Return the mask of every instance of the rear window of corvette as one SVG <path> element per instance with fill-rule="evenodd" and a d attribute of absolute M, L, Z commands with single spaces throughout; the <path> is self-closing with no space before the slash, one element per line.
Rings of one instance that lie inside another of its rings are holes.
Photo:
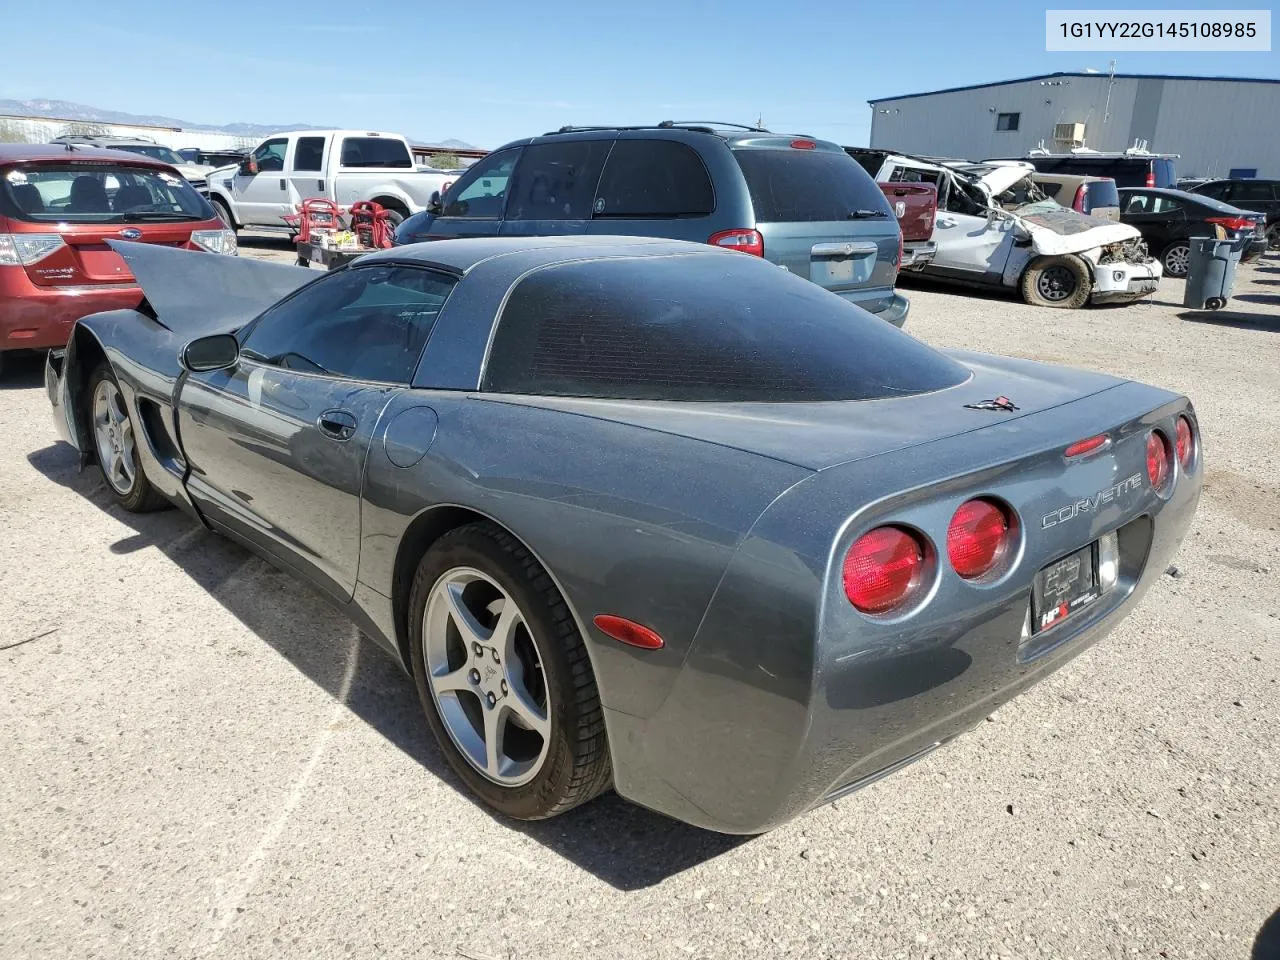
<path fill-rule="evenodd" d="M 860 400 L 928 392 L 961 383 L 970 372 L 947 357 L 818 286 L 749 255 L 705 253 L 668 257 L 616 258 L 561 264 L 531 273 L 513 287 L 499 321 L 485 369 L 483 389 L 491 392 L 621 399 L 713 401 L 791 401 Z"/>

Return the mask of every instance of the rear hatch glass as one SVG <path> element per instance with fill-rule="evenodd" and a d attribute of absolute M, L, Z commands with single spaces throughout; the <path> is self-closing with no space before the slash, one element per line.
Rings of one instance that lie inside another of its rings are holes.
<path fill-rule="evenodd" d="M 517 283 L 508 295 L 488 357 L 483 390 L 502 393 L 640 400 L 771 401 L 859 400 L 930 392 L 964 382 L 970 371 L 939 352 L 811 284 L 745 254 L 707 253 L 655 258 L 618 258 L 562 264 L 536 271 Z"/>
<path fill-rule="evenodd" d="M 45 286 L 129 282 L 133 279 L 122 259 L 106 245 L 106 239 L 125 239 L 176 246 L 187 245 L 193 225 L 216 218 L 211 206 L 178 174 L 152 167 L 83 161 L 79 162 L 19 164 L 0 173 L 0 212 L 18 221 L 48 226 L 20 234 L 47 253 L 24 262 L 25 271 L 34 283 Z"/>
<path fill-rule="evenodd" d="M 779 146 L 738 146 L 732 150 L 746 181 L 758 228 L 764 238 L 765 258 L 836 292 L 874 288 L 889 292 L 895 280 L 899 232 L 895 216 L 880 187 L 856 161 L 839 149 L 805 149 L 790 147 L 791 139 L 782 139 Z"/>
<path fill-rule="evenodd" d="M 1084 201 L 1084 213 L 1088 214 L 1099 208 L 1119 208 L 1119 197 L 1114 180 L 1106 179 L 1107 180 L 1088 181 Z"/>

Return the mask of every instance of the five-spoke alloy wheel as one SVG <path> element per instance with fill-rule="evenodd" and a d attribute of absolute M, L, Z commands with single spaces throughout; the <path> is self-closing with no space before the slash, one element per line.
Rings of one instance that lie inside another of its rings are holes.
<path fill-rule="evenodd" d="M 133 417 L 128 408 L 118 382 L 107 363 L 103 361 L 90 376 L 87 389 L 87 407 L 85 419 L 93 440 L 94 452 L 104 480 L 115 499 L 123 508 L 131 512 L 144 512 L 163 508 L 169 505 L 167 500 L 151 485 L 141 467 L 139 459 L 140 438 Z"/>
<path fill-rule="evenodd" d="M 550 728 L 548 695 L 542 660 L 516 601 L 493 579 L 475 568 L 460 567 L 447 570 L 434 585 L 427 600 L 423 628 L 425 665 L 435 706 L 453 743 L 477 771 L 497 783 L 512 787 L 534 779 L 546 759 Z"/>
<path fill-rule="evenodd" d="M 409 658 L 426 718 L 448 762 L 473 793 L 504 814 L 521 819 L 545 819 L 591 799 L 610 787 L 612 771 L 598 690 L 583 638 L 563 596 L 544 568 L 521 542 L 495 525 L 479 520 L 454 528 L 436 539 L 417 564 L 408 595 Z"/>

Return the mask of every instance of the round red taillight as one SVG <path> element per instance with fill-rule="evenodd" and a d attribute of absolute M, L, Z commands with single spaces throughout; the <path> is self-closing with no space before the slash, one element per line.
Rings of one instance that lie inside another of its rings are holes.
<path fill-rule="evenodd" d="M 920 583 L 925 557 L 925 547 L 917 537 L 902 528 L 884 525 L 861 536 L 851 547 L 843 563 L 843 583 L 846 595 L 855 608 L 865 613 L 882 614 L 901 606 L 914 594 Z"/>
<path fill-rule="evenodd" d="M 992 570 L 1005 553 L 1010 537 L 1011 526 L 1007 512 L 994 502 L 983 499 L 976 499 L 965 502 L 957 509 L 948 528 L 947 539 L 948 556 L 952 566 L 961 577 L 968 579 L 978 578 Z"/>
<path fill-rule="evenodd" d="M 1146 461 L 1148 476 L 1153 489 L 1161 492 L 1165 487 L 1172 472 L 1172 452 L 1168 441 L 1160 431 L 1153 431 L 1149 434 L 1146 446 Z"/>
<path fill-rule="evenodd" d="M 1189 419 L 1185 416 L 1179 416 L 1176 423 L 1176 453 L 1179 461 L 1184 469 L 1189 467 L 1194 453 L 1193 431 Z"/>

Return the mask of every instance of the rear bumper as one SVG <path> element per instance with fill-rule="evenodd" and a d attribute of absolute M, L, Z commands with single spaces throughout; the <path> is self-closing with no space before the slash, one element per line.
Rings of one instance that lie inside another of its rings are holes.
<path fill-rule="evenodd" d="M 906 321 L 910 306 L 909 299 L 894 291 L 889 297 L 880 296 L 873 299 L 860 298 L 855 294 L 840 293 L 839 295 L 883 320 L 899 328 L 903 327 Z"/>
<path fill-rule="evenodd" d="M 1242 253 L 1241 262 L 1249 262 L 1256 259 L 1266 252 L 1268 248 L 1268 242 L 1265 236 L 1254 237 L 1247 242 Z"/>
<path fill-rule="evenodd" d="M 917 241 L 905 243 L 903 249 L 903 257 L 900 269 L 907 270 L 921 270 L 935 259 L 938 245 L 932 241 Z"/>
<path fill-rule="evenodd" d="M 4 266 L 0 268 L 0 351 L 20 349 L 41 349 L 65 345 L 76 320 L 93 313 L 110 310 L 135 307 L 142 301 L 142 290 L 136 285 L 99 285 L 68 287 L 44 287 L 33 284 L 22 267 Z"/>

